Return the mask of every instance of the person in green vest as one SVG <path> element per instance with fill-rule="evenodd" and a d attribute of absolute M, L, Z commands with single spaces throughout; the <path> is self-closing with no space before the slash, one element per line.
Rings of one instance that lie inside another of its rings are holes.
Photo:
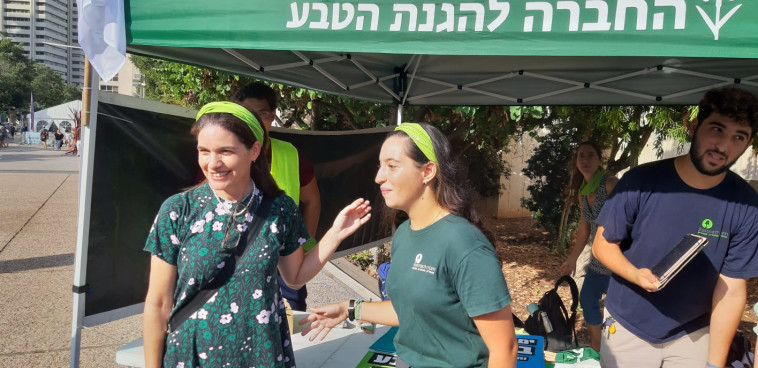
<path fill-rule="evenodd" d="M 266 150 L 265 156 L 270 166 L 271 174 L 279 187 L 299 205 L 307 228 L 311 236 L 315 237 L 321 210 L 321 202 L 320 195 L 312 164 L 291 143 L 276 139 L 270 138 Z M 255 82 L 245 86 L 235 93 L 233 100 L 260 117 L 262 125 L 268 135 L 276 116 L 277 96 L 273 89 L 263 83 Z M 290 289 L 280 277 L 281 292 L 293 310 L 305 311 L 307 307 L 306 301 L 307 295 L 306 285 L 298 290 Z M 311 249 L 303 249 L 307 252 Z"/>

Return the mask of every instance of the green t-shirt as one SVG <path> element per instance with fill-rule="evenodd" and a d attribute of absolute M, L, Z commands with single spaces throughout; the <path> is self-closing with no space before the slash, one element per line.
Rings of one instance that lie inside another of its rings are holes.
<path fill-rule="evenodd" d="M 386 283 L 388 293 L 399 319 L 399 329 L 394 341 L 399 357 L 415 368 L 430 367 L 479 367 L 487 365 L 489 353 L 474 323 L 472 318 L 499 310 L 510 304 L 511 298 L 496 254 L 493 247 L 482 233 L 465 219 L 454 215 L 449 215 L 425 228 L 417 231 L 410 229 L 409 220 L 400 225 L 393 238 L 391 254 L 392 264 Z"/>

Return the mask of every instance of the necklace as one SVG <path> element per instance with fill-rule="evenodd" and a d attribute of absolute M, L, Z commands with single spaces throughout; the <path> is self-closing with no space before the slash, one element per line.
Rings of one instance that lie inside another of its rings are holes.
<path fill-rule="evenodd" d="M 217 201 L 224 206 L 227 210 L 231 209 L 232 204 L 236 204 L 234 212 L 230 211 L 234 217 L 239 216 L 247 212 L 253 200 L 254 194 L 256 187 L 254 181 L 251 180 L 251 186 L 250 197 L 248 201 L 238 212 L 236 211 L 239 206 L 239 203 L 231 200 L 227 200 L 220 197 L 212 187 L 211 189 Z"/>
<path fill-rule="evenodd" d="M 242 237 L 242 233 L 246 230 L 238 229 L 239 235 L 234 245 L 230 247 L 227 243 L 231 228 L 235 227 L 236 228 L 238 224 L 236 218 L 241 215 L 247 213 L 255 195 L 255 183 L 251 181 L 252 183 L 252 187 L 250 193 L 250 198 L 247 203 L 243 206 L 241 210 L 232 212 L 230 210 L 230 215 L 226 225 L 224 227 L 224 233 L 221 244 L 221 249 L 236 249 Z M 231 203 L 236 203 L 237 208 L 240 204 L 232 201 L 223 201 L 212 188 L 211 188 L 218 202 L 224 206 L 228 211 L 231 206 Z M 240 223 L 245 222 L 244 218 Z"/>

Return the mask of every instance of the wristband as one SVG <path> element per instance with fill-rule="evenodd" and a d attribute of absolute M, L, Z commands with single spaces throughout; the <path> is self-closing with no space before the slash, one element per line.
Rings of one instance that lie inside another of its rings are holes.
<path fill-rule="evenodd" d="M 356 300 L 352 299 L 350 301 L 349 299 L 348 310 L 348 318 L 350 321 L 354 321 L 355 319 L 355 306 Z"/>
<path fill-rule="evenodd" d="M 706 367 L 713 368 L 725 368 L 723 367 L 717 366 L 708 362 L 706 362 Z"/>
<path fill-rule="evenodd" d="M 355 303 L 354 314 L 355 319 L 358 320 L 362 320 L 362 305 L 363 301 L 362 299 L 358 299 Z"/>

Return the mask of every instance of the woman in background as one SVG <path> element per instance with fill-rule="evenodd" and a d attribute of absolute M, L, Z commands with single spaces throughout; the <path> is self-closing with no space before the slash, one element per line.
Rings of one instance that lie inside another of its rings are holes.
<path fill-rule="evenodd" d="M 581 177 L 581 185 L 578 189 L 578 197 L 581 210 L 580 223 L 578 228 L 574 245 L 568 257 L 561 266 L 561 272 L 565 275 L 570 275 L 575 272 L 578 258 L 587 244 L 591 245 L 597 230 L 596 219 L 607 197 L 611 192 L 618 181 L 614 176 L 608 177 L 601 165 L 601 151 L 595 143 L 587 141 L 579 144 L 575 157 L 575 172 L 574 177 Z M 600 300 L 608 288 L 611 272 L 601 263 L 590 254 L 590 259 L 580 293 L 580 303 L 590 336 L 590 346 L 596 351 L 600 352 L 600 344 L 602 317 L 602 310 L 600 306 Z"/>

